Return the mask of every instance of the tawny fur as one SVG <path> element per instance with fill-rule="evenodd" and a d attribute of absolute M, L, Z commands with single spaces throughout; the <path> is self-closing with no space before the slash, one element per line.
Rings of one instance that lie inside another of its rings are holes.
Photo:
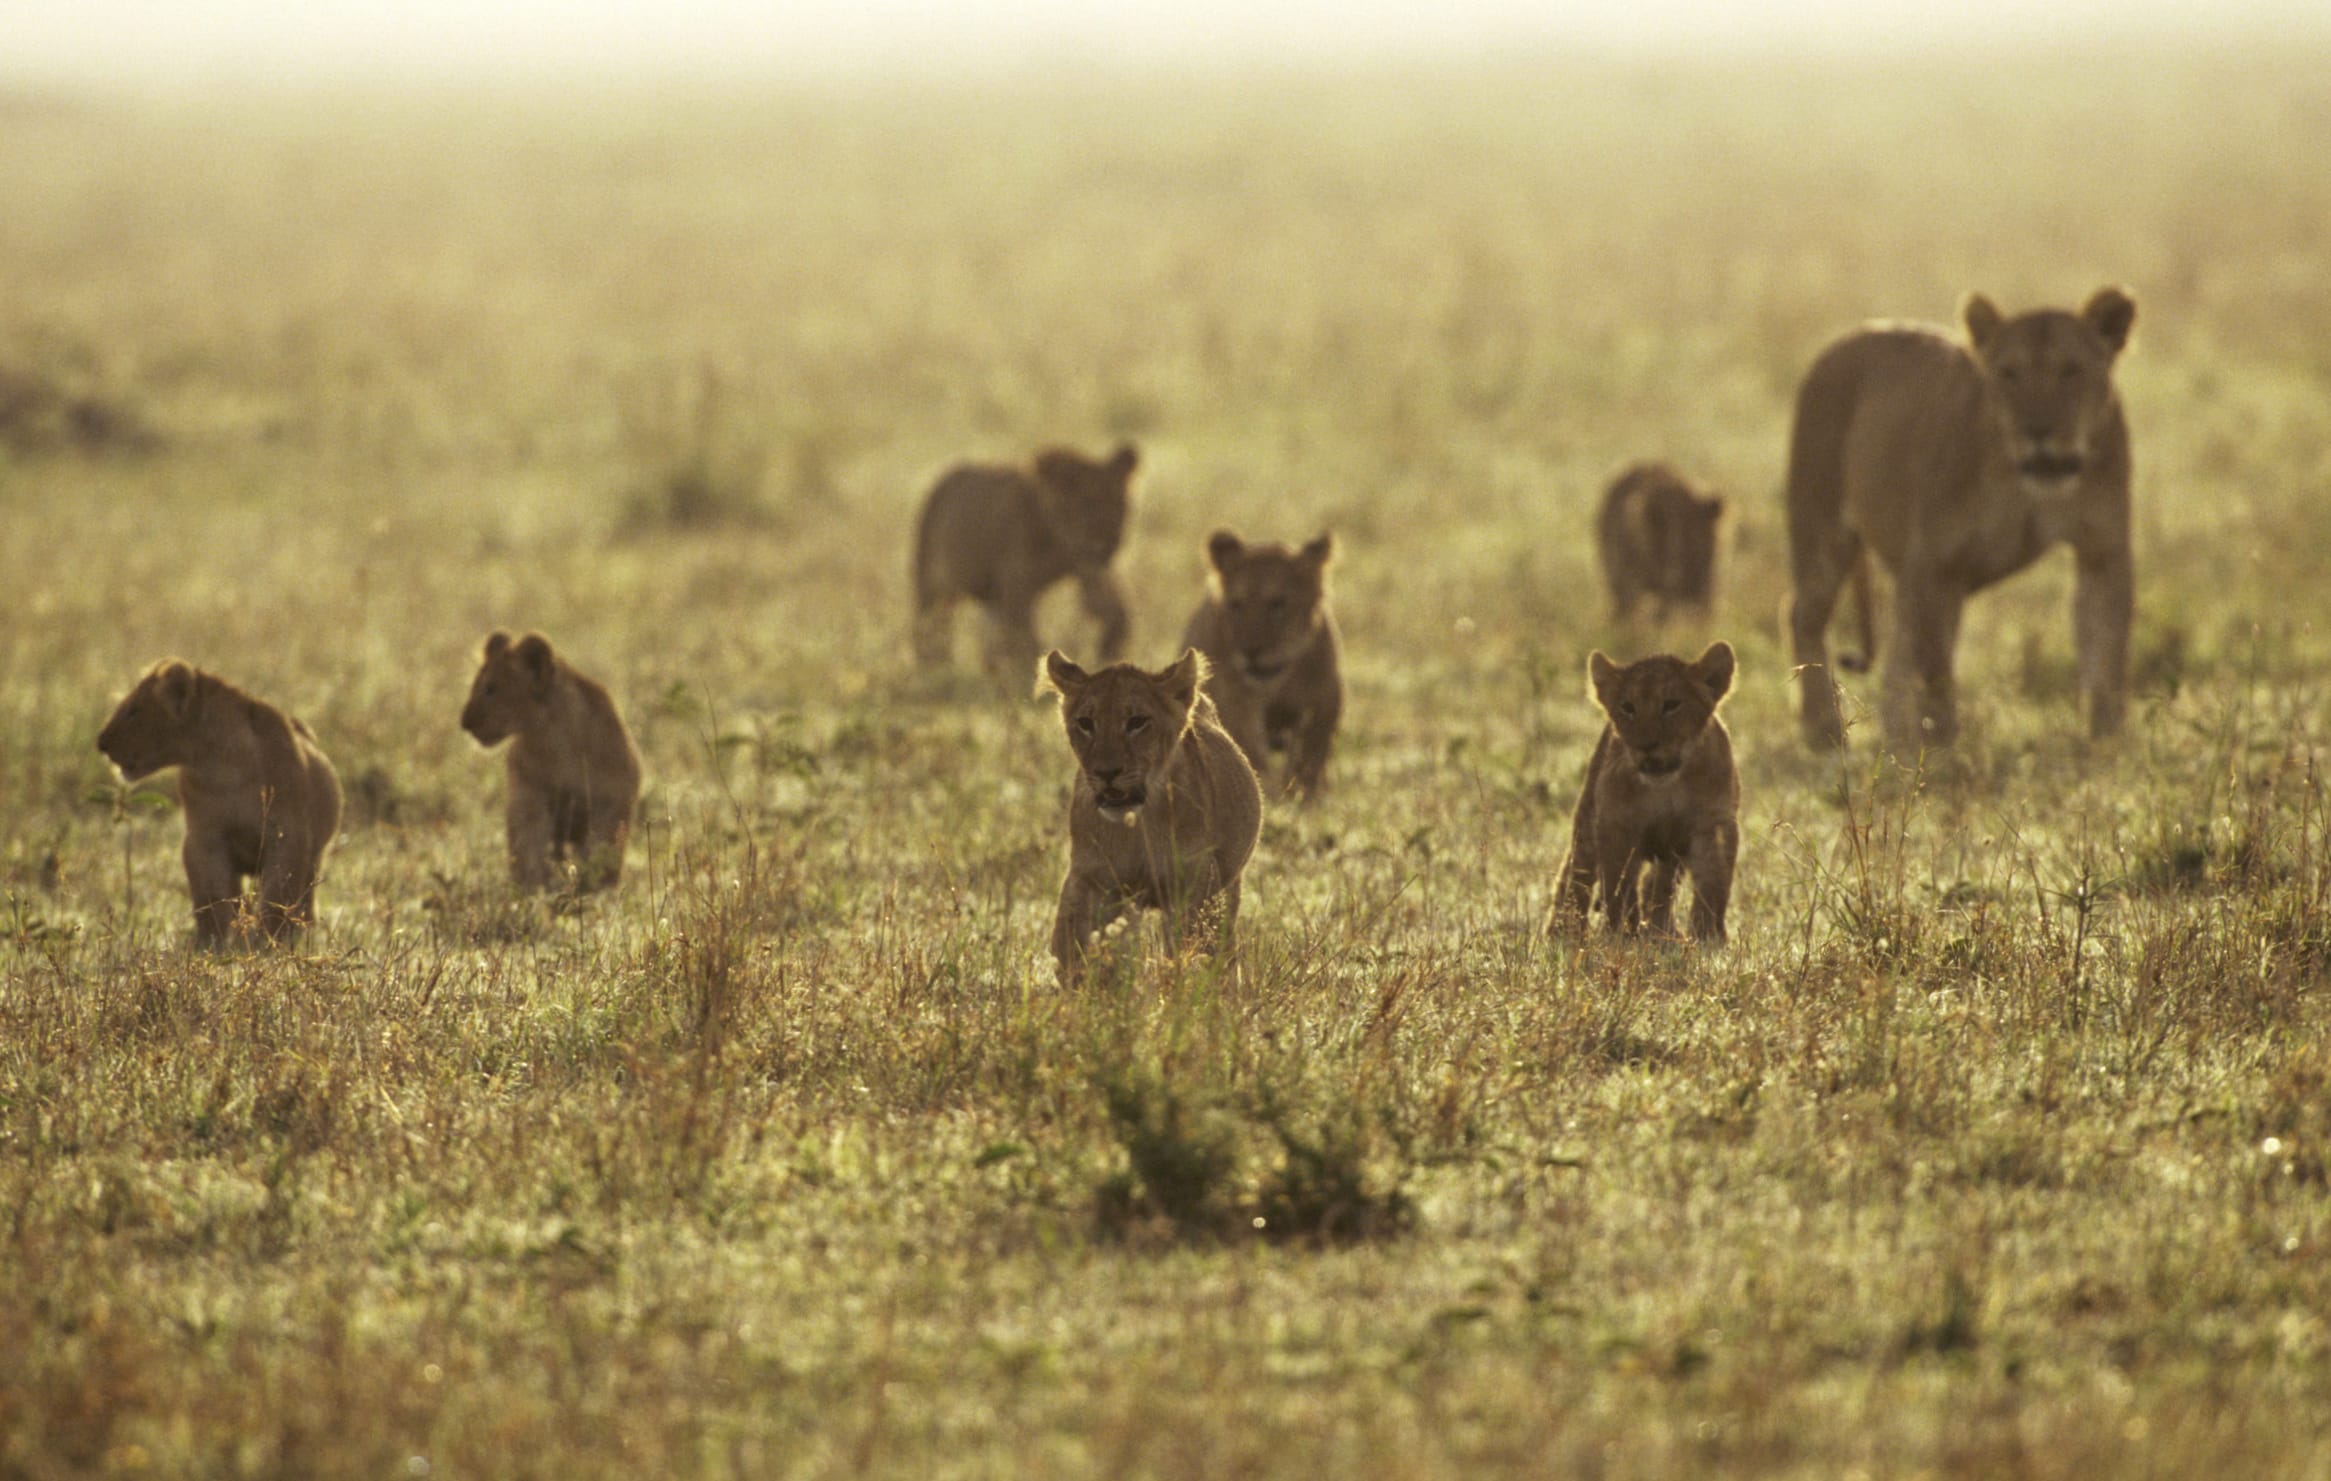
<path fill-rule="evenodd" d="M 618 880 L 643 773 L 638 753 L 614 700 L 603 686 L 571 665 L 537 632 L 515 640 L 499 630 L 488 637 L 460 724 L 487 748 L 512 738 L 507 755 L 507 838 L 512 877 L 521 888 L 542 889 L 561 884 L 585 891 L 612 885 Z"/>
<path fill-rule="evenodd" d="M 1208 594 L 1187 623 L 1184 642 L 1207 658 L 1211 672 L 1206 687 L 1223 724 L 1259 774 L 1267 777 L 1275 754 L 1285 756 L 1284 792 L 1309 802 L 1324 790 L 1327 766 L 1343 706 L 1339 634 L 1329 606 L 1326 573 L 1333 554 L 1333 535 L 1325 533 L 1298 549 L 1282 544 L 1247 544 L 1225 529 L 1211 535 L 1206 548 L 1211 569 Z"/>
<path fill-rule="evenodd" d="M 1063 986 L 1081 982 L 1092 937 L 1130 908 L 1162 911 L 1167 948 L 1178 954 L 1186 943 L 1226 954 L 1234 949 L 1242 873 L 1259 835 L 1262 801 L 1256 775 L 1203 691 L 1207 662 L 1193 650 L 1155 673 L 1122 663 L 1089 674 L 1054 651 L 1038 667 L 1038 689 L 1059 695 L 1063 723 L 1079 769 L 1068 809 L 1070 855 L 1050 943 Z"/>
<path fill-rule="evenodd" d="M 2090 733 L 2108 736 L 2123 726 L 2134 582 L 2130 540 L 2130 458 L 2127 428 L 2111 372 L 2134 324 L 2135 304 L 2118 288 L 2103 288 L 2077 313 L 2047 308 L 2007 318 L 1979 293 L 1963 305 L 1964 341 L 1933 327 L 1879 324 L 1848 335 L 1817 358 L 1800 389 L 1791 446 L 1787 496 L 1793 590 L 1787 620 L 1800 682 L 1800 726 L 1809 745 L 1834 748 L 1845 739 L 1825 634 L 1838 594 L 1850 580 L 1862 605 L 1865 648 L 1875 650 L 1868 613 L 1866 556 L 1873 552 L 1894 577 L 1892 638 L 1882 686 L 1885 738 L 1898 754 L 1947 745 L 1957 734 L 1954 653 L 1965 599 L 2030 565 L 2055 545 L 2068 542 L 2076 557 L 2072 624 Z"/>
<path fill-rule="evenodd" d="M 1640 462 L 1623 469 L 1607 487 L 1596 522 L 1597 549 L 1617 621 L 1628 621 L 1647 597 L 1660 621 L 1687 613 L 1705 619 L 1713 602 L 1714 568 L 1724 501 L 1722 495 L 1702 490 L 1665 462 Z"/>
<path fill-rule="evenodd" d="M 270 943 L 294 938 L 313 921 L 321 861 L 340 820 L 342 795 L 335 771 L 304 724 L 219 677 L 168 658 L 149 671 L 115 709 L 97 737 L 97 748 L 132 782 L 168 767 L 177 766 L 184 827 L 182 855 L 198 940 L 208 946 L 223 943 L 252 923 Z M 256 911 L 245 905 L 244 879 L 257 878 Z"/>
<path fill-rule="evenodd" d="M 1574 816 L 1571 849 L 1557 876 L 1548 931 L 1559 936 L 1580 929 L 1598 900 L 1611 931 L 1673 934 L 1672 908 L 1680 871 L 1690 876 L 1693 887 L 1691 934 L 1702 943 L 1721 944 L 1727 939 L 1726 917 L 1738 850 L 1739 781 L 1727 730 L 1715 711 L 1734 679 L 1735 659 L 1730 646 L 1718 641 L 1693 662 L 1661 654 L 1620 667 L 1598 651 L 1589 661 L 1591 694 L 1608 719 L 1594 751 Z"/>
<path fill-rule="evenodd" d="M 1034 616 L 1045 591 L 1066 578 L 1077 581 L 1083 610 L 1098 624 L 1097 649 L 1106 663 L 1121 657 L 1131 632 L 1126 595 L 1111 564 L 1122 540 L 1139 453 L 1128 443 L 1097 463 L 1067 448 L 1045 450 L 1024 467 L 962 464 L 944 474 L 926 498 L 918 525 L 912 563 L 914 648 L 920 664 L 942 666 L 950 656 L 953 610 L 964 599 L 979 605 L 989 622 L 988 664 L 1006 673 L 1025 673 L 1039 651 Z"/>

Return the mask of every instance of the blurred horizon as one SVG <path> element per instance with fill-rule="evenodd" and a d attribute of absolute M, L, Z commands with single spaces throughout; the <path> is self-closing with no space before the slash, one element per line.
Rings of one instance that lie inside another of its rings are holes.
<path fill-rule="evenodd" d="M 1195 0 L 1179 6 L 1092 7 L 1075 0 L 990 0 L 954 5 L 914 0 L 765 5 L 746 0 L 508 0 L 492 6 L 450 0 L 19 0 L 0 68 L 0 86 L 98 85 L 165 86 L 323 82 L 414 83 L 589 80 L 885 80 L 1087 65 L 1115 70 L 1203 70 L 1258 65 L 1326 68 L 1403 61 L 1463 61 L 1524 53 L 1695 59 L 1976 52 L 1992 47 L 2082 47 L 2201 42 L 2255 43 L 2331 39 L 2331 17 L 2310 0 L 2074 0 L 2040 10 L 2009 0 L 1970 0 L 1949 10 L 1837 0 L 1647 0 L 1621 8 L 1568 0 L 1459 0 L 1429 8 L 1392 0 Z"/>

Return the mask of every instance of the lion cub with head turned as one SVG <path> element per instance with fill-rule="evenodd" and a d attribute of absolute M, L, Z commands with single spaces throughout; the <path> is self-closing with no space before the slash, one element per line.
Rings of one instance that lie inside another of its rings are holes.
<path fill-rule="evenodd" d="M 1054 650 L 1039 665 L 1038 692 L 1056 692 L 1078 773 L 1068 810 L 1070 853 L 1051 942 L 1063 986 L 1081 982 L 1092 936 L 1129 909 L 1154 908 L 1163 912 L 1167 947 L 1177 953 L 1187 939 L 1225 953 L 1234 947 L 1243 870 L 1259 835 L 1262 801 L 1254 769 L 1221 724 L 1203 689 L 1208 664 L 1195 650 L 1155 673 L 1122 662 L 1090 674 Z"/>
<path fill-rule="evenodd" d="M 1597 897 L 1612 931 L 1673 933 L 1672 908 L 1679 870 L 1693 878 L 1692 935 L 1703 943 L 1722 943 L 1738 847 L 1739 781 L 1727 730 L 1715 713 L 1735 677 L 1735 656 L 1729 645 L 1719 640 L 1694 662 L 1662 654 L 1621 666 L 1596 651 L 1588 663 L 1594 698 L 1607 715 L 1575 813 L 1570 853 L 1558 875 L 1548 931 L 1555 934 L 1582 926 Z"/>
<path fill-rule="evenodd" d="M 294 937 L 311 922 L 322 856 L 338 825 L 343 799 L 335 771 L 304 724 L 226 681 L 176 659 L 165 659 L 148 672 L 118 706 L 99 733 L 97 747 L 131 783 L 175 765 L 185 826 L 182 854 L 199 943 L 220 945 L 241 927 L 244 914 L 243 879 L 255 876 L 259 884 L 256 925 L 270 943 Z"/>
<path fill-rule="evenodd" d="M 513 879 L 523 889 L 541 889 L 562 881 L 571 862 L 574 888 L 586 891 L 614 884 L 620 875 L 624 848 L 641 782 L 641 761 L 614 701 L 604 687 L 566 662 L 539 632 L 515 640 L 500 630 L 489 635 L 460 723 L 481 745 L 489 747 L 515 736 L 507 757 L 507 837 Z"/>
<path fill-rule="evenodd" d="M 1184 643 L 1207 657 L 1211 673 L 1206 686 L 1225 727 L 1260 775 L 1270 767 L 1272 753 L 1286 753 L 1285 792 L 1306 801 L 1314 800 L 1324 787 L 1326 767 L 1343 705 L 1339 635 L 1327 601 L 1326 571 L 1334 552 L 1333 535 L 1325 533 L 1296 550 L 1283 544 L 1247 544 L 1229 530 L 1212 534 L 1206 547 L 1212 571 L 1209 594 L 1188 622 Z"/>
<path fill-rule="evenodd" d="M 1641 461 L 1622 470 L 1607 488 L 1596 523 L 1597 548 L 1617 621 L 1629 620 L 1644 597 L 1652 600 L 1657 617 L 1663 621 L 1686 611 L 1704 619 L 1712 606 L 1718 535 L 1725 504 L 1722 494 L 1703 491 L 1668 463 Z"/>
<path fill-rule="evenodd" d="M 1084 611 L 1099 624 L 1098 649 L 1105 663 L 1120 657 L 1131 629 L 1125 593 L 1112 564 L 1123 536 L 1130 505 L 1130 481 L 1141 460 L 1129 442 L 1098 462 L 1065 447 L 1043 450 L 1025 467 L 966 463 L 948 470 L 927 495 L 917 528 L 911 571 L 914 604 L 913 643 L 919 664 L 939 666 L 950 656 L 952 612 L 966 598 L 980 606 L 989 620 L 988 667 L 1023 673 L 1039 652 L 1034 618 L 1040 597 L 1063 578 L 1077 581 Z"/>

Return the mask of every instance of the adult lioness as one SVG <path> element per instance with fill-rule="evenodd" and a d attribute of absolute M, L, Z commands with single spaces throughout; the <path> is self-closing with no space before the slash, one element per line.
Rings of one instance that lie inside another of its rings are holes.
<path fill-rule="evenodd" d="M 1034 621 L 1038 600 L 1062 579 L 1075 578 L 1084 610 L 1099 624 L 1097 647 L 1105 663 L 1120 657 L 1131 629 L 1125 594 L 1111 563 L 1121 542 L 1130 506 L 1130 481 L 1140 462 L 1136 447 L 1124 443 L 1099 462 L 1064 447 L 1042 451 L 1025 467 L 968 463 L 949 469 L 927 495 L 916 532 L 911 571 L 914 609 L 913 640 L 918 662 L 928 667 L 945 663 L 950 651 L 952 611 L 965 598 L 979 604 L 990 620 L 988 659 L 990 668 L 1024 674 L 1039 650 Z"/>
<path fill-rule="evenodd" d="M 1193 649 L 1167 668 L 1153 673 L 1123 662 L 1089 673 L 1054 650 L 1037 667 L 1037 692 L 1056 692 L 1078 772 L 1068 811 L 1070 854 L 1051 940 L 1062 985 L 1079 983 L 1092 936 L 1129 908 L 1161 910 L 1169 949 L 1179 950 L 1187 939 L 1227 952 L 1234 944 L 1242 872 L 1258 838 L 1262 808 L 1259 783 L 1244 753 L 1219 723 L 1214 704 L 1203 691 L 1208 663 Z"/>
<path fill-rule="evenodd" d="M 1814 362 L 1798 395 L 1787 488 L 1793 591 L 1789 614 L 1804 736 L 1816 748 L 1842 745 L 1843 734 L 1824 630 L 1846 580 L 1867 583 L 1866 554 L 1873 550 L 1894 576 L 1894 649 L 1885 669 L 1883 711 L 1887 742 L 1901 753 L 1950 743 L 1956 730 L 1952 659 L 1966 597 L 2026 567 L 2056 543 L 2069 542 L 2075 553 L 2074 633 L 2091 734 L 2111 735 L 2124 721 L 2127 643 L 2133 605 L 2128 434 L 2111 372 L 2136 316 L 2133 299 L 2116 287 L 2096 291 L 2078 313 L 2046 308 L 2006 319 L 1986 296 L 1970 294 L 1962 309 L 1966 343 L 1921 325 L 1876 325 L 1837 341 Z"/>

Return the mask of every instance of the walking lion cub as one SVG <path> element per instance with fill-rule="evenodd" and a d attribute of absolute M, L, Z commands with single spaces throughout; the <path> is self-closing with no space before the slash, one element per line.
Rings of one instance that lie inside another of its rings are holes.
<path fill-rule="evenodd" d="M 968 463 L 947 471 L 928 494 L 918 524 L 911 574 L 914 594 L 913 642 L 918 663 L 939 666 L 949 657 L 953 608 L 967 598 L 981 607 L 989 621 L 988 666 L 1022 674 L 1039 651 L 1034 619 L 1039 599 L 1059 580 L 1075 578 L 1085 612 L 1099 624 L 1098 649 L 1105 663 L 1122 655 L 1131 629 L 1125 593 L 1111 564 L 1122 540 L 1139 453 L 1126 443 L 1100 462 L 1061 447 L 1040 452 L 1026 468 Z"/>
<path fill-rule="evenodd" d="M 1679 871 L 1690 874 L 1693 885 L 1691 932 L 1701 943 L 1722 944 L 1739 840 L 1739 781 L 1727 730 L 1715 712 L 1734 680 L 1735 656 L 1729 645 L 1719 640 L 1693 662 L 1662 654 L 1619 666 L 1597 650 L 1589 660 L 1592 694 L 1608 719 L 1592 756 L 1574 817 L 1571 849 L 1557 877 L 1548 933 L 1563 934 L 1581 927 L 1598 898 L 1611 931 L 1673 934 L 1672 909 Z"/>
<path fill-rule="evenodd" d="M 254 921 L 264 938 L 275 943 L 295 937 L 312 922 L 321 860 L 341 818 L 342 794 L 335 771 L 304 724 L 213 675 L 173 658 L 155 665 L 119 704 L 97 736 L 97 747 L 130 783 L 175 765 L 185 826 L 181 852 L 199 943 L 219 946 Z M 249 915 L 242 882 L 253 876 L 259 881 L 256 915 Z"/>
<path fill-rule="evenodd" d="M 1186 626 L 1185 643 L 1209 660 L 1208 690 L 1224 726 L 1260 775 L 1268 772 L 1274 752 L 1287 755 L 1284 791 L 1307 802 L 1319 796 L 1343 704 L 1339 633 L 1328 605 L 1326 573 L 1334 551 L 1333 535 L 1324 533 L 1297 550 L 1282 544 L 1246 543 L 1228 529 L 1212 534 L 1206 547 L 1213 574 L 1209 592 Z"/>
<path fill-rule="evenodd" d="M 1070 854 L 1050 943 L 1063 987 L 1081 982 L 1092 936 L 1130 908 L 1162 911 L 1167 949 L 1178 952 L 1189 939 L 1221 952 L 1233 950 L 1243 871 L 1260 832 L 1262 800 L 1254 769 L 1225 730 L 1204 691 L 1207 663 L 1195 650 L 1155 673 L 1124 662 L 1089 673 L 1054 650 L 1039 665 L 1037 693 L 1055 692 L 1078 771 L 1068 811 Z"/>
<path fill-rule="evenodd" d="M 1712 605 L 1719 530 L 1725 506 L 1723 495 L 1701 490 L 1674 468 L 1663 462 L 1638 462 L 1622 470 L 1607 487 L 1596 523 L 1597 548 L 1617 621 L 1628 621 L 1644 597 L 1652 600 L 1656 616 L 1663 621 L 1687 611 L 1705 619 Z"/>
<path fill-rule="evenodd" d="M 486 748 L 515 736 L 507 755 L 507 839 L 513 880 L 523 889 L 543 889 L 563 880 L 571 866 L 573 887 L 582 892 L 613 885 L 619 877 L 642 772 L 639 756 L 615 703 L 604 686 L 568 664 L 539 632 L 515 640 L 498 630 L 485 639 L 481 662 L 460 720 L 461 727 Z"/>

